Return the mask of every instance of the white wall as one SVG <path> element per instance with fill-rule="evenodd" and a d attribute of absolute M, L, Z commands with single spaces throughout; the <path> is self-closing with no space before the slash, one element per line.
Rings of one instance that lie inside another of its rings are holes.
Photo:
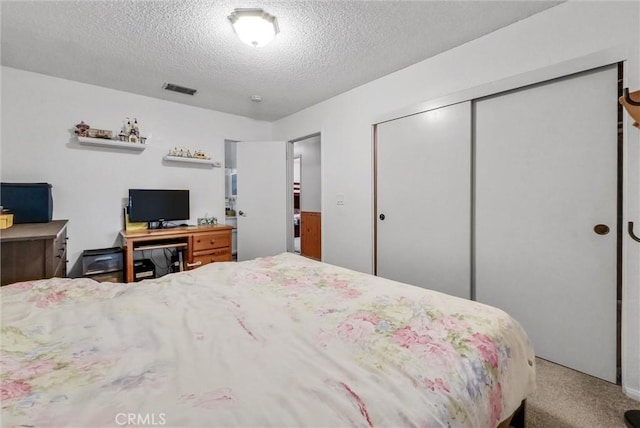
<path fill-rule="evenodd" d="M 299 157 L 295 157 L 296 155 L 294 150 L 293 179 L 294 183 L 299 183 L 300 181 L 300 176 L 301 158 Z"/>
<path fill-rule="evenodd" d="M 2 66 L 2 82 L 1 181 L 6 182 L 48 182 L 53 185 L 54 219 L 69 219 L 69 268 L 73 267 L 84 249 L 100 248 L 120 245 L 118 234 L 122 228 L 122 199 L 128 197 L 128 188 L 182 188 L 190 190 L 191 206 L 191 224 L 206 213 L 224 220 L 224 169 L 180 164 L 164 164 L 162 158 L 174 146 L 203 150 L 215 160 L 224 161 L 224 138 L 239 140 L 269 140 L 273 129 L 270 123 L 160 100 L 9 68 Z M 75 125 L 82 120 L 96 128 L 118 131 L 124 117 L 137 117 L 142 135 L 150 137 L 147 148 L 141 153 L 118 149 L 90 147 L 79 145 L 72 133 Z"/>
<path fill-rule="evenodd" d="M 321 212 L 321 150 L 320 137 L 316 136 L 305 140 L 294 142 L 294 156 L 301 155 L 300 178 L 301 187 L 300 202 L 300 207 L 301 211 Z"/>
<path fill-rule="evenodd" d="M 391 112 L 509 77 L 533 71 L 622 45 L 627 57 L 625 85 L 637 89 L 640 83 L 639 50 L 640 7 L 638 2 L 584 2 L 570 1 L 454 49 L 325 101 L 274 123 L 274 139 L 291 140 L 317 132 L 322 132 L 323 261 L 365 272 L 373 272 L 373 181 L 372 124 Z M 626 393 L 640 399 L 640 245 L 625 237 L 624 261 L 625 265 L 623 291 L 623 387 Z M 640 221 L 640 173 L 640 133 L 625 118 L 625 221 Z M 344 194 L 344 205 L 336 205 L 336 194 Z"/>

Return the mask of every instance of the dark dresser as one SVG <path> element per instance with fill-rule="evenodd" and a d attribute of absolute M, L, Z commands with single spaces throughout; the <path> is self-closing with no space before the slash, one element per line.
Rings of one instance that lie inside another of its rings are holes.
<path fill-rule="evenodd" d="M 55 220 L 47 223 L 29 223 L 17 224 L 7 229 L 0 230 L 1 260 L 0 285 L 6 285 L 15 282 L 56 277 L 65 277 L 67 273 L 67 220 Z"/>

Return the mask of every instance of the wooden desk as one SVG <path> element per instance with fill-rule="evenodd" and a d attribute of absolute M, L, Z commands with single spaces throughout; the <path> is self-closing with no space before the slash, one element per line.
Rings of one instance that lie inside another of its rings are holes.
<path fill-rule="evenodd" d="M 231 243 L 232 226 L 217 225 L 215 226 L 198 226 L 163 229 L 153 229 L 129 231 L 124 230 L 120 233 L 124 249 L 126 282 L 133 282 L 134 278 L 133 264 L 134 260 L 134 254 L 136 250 L 182 247 L 186 246 L 186 269 L 192 269 L 209 263 L 232 260 Z"/>
<path fill-rule="evenodd" d="M 1 255 L 0 286 L 16 282 L 49 278 L 54 277 L 65 277 L 67 273 L 67 220 L 56 220 L 46 223 L 32 223 L 16 224 L 9 228 L 0 231 Z"/>

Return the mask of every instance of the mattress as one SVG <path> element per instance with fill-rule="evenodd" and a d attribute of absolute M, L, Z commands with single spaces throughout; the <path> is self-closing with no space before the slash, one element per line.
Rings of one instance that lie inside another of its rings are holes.
<path fill-rule="evenodd" d="M 193 270 L 132 284 L 98 283 L 88 279 L 52 279 L 19 283 L 2 287 L 1 377 L 2 426 L 87 426 L 264 427 L 305 426 L 330 427 L 355 426 L 490 427 L 509 417 L 535 388 L 534 354 L 530 341 L 520 325 L 506 313 L 493 307 L 334 266 L 288 253 L 239 263 L 215 263 Z"/>

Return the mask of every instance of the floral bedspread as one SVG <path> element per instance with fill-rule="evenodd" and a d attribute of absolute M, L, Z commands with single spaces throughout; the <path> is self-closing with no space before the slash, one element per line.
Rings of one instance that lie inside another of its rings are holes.
<path fill-rule="evenodd" d="M 97 283 L 88 279 L 55 279 L 18 283 L 0 288 L 2 311 L 1 348 L 1 426 L 51 426 L 298 427 L 302 426 L 337 427 L 349 426 L 492 427 L 511 414 L 534 388 L 535 373 L 533 348 L 520 325 L 504 312 L 485 305 L 321 263 L 288 253 L 239 263 L 215 263 L 195 270 L 132 284 Z"/>

